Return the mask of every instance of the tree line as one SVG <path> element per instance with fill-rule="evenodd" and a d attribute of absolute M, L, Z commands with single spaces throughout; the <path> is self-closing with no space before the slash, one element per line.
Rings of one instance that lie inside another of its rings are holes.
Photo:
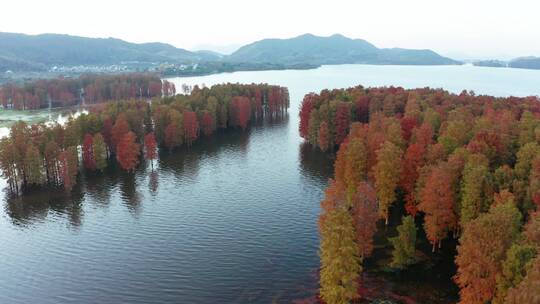
<path fill-rule="evenodd" d="M 176 89 L 173 83 L 160 79 L 158 75 L 139 73 L 129 73 L 116 75 L 97 75 L 93 74 L 83 75 L 77 78 L 40 79 L 19 84 L 11 83 L 4 84 L 0 88 L 0 105 L 4 108 L 10 108 L 19 110 L 38 109 L 53 106 L 70 106 L 82 103 L 92 104 L 115 100 L 138 99 L 146 99 L 156 97 L 175 95 Z"/>
<path fill-rule="evenodd" d="M 143 158 L 151 162 L 157 158 L 157 148 L 161 147 L 170 151 L 183 145 L 189 146 L 202 135 L 209 136 L 221 129 L 233 128 L 246 129 L 252 121 L 276 118 L 285 114 L 289 105 L 289 97 L 287 88 L 263 84 L 242 85 L 238 84 L 224 84 L 205 88 L 194 87 L 189 95 L 177 95 L 169 97 L 155 98 L 150 102 L 141 100 L 131 100 L 105 103 L 91 108 L 89 113 L 70 118 L 65 124 L 42 123 L 29 125 L 22 121 L 17 122 L 11 127 L 9 136 L 0 139 L 0 169 L 9 186 L 10 191 L 17 194 L 24 194 L 26 190 L 42 187 L 63 188 L 69 192 L 77 182 L 77 175 L 83 170 L 90 172 L 102 172 L 107 166 L 116 164 L 126 171 L 133 171 Z"/>
<path fill-rule="evenodd" d="M 458 239 L 456 260 L 457 272 L 453 279 L 460 289 L 460 303 L 538 303 L 540 260 L 538 253 L 540 244 L 540 100 L 536 97 L 518 98 L 514 97 L 502 98 L 480 95 L 465 91 L 459 94 L 428 88 L 409 90 L 393 87 L 367 88 L 360 87 L 312 93 L 305 96 L 301 105 L 299 130 L 302 137 L 323 151 L 331 151 L 338 148 L 334 165 L 334 178 L 326 190 L 319 222 L 321 245 L 320 296 L 327 303 L 346 303 L 360 297 L 358 290 L 363 261 L 373 253 L 373 239 L 379 219 L 389 224 L 391 211 L 405 210 L 396 236 L 389 240 L 393 249 L 390 267 L 401 269 L 418 262 L 416 245 L 418 225 L 422 227 L 435 255 L 449 238 Z"/>

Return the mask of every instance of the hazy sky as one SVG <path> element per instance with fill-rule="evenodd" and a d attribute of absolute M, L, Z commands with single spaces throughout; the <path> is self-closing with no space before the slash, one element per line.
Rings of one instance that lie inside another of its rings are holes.
<path fill-rule="evenodd" d="M 536 0 L 515 0 L 511 1 L 487 0 L 457 0 L 451 1 L 429 0 L 354 0 L 311 1 L 277 0 L 266 1 L 222 0 L 173 1 L 161 0 L 130 1 L 100 0 L 85 1 L 65 0 L 32 1 L 26 0 L 3 0 L 1 6 L 0 31 L 34 34 L 45 33 L 61 33 L 92 37 L 114 37 L 133 42 L 165 42 L 187 49 L 213 48 L 220 51 L 265 38 L 288 38 L 308 32 L 318 35 L 344 34 L 349 37 L 365 39 L 380 47 L 429 48 L 446 55 L 458 58 L 484 58 L 488 57 L 505 58 L 529 55 L 540 56 L 540 3 Z"/>

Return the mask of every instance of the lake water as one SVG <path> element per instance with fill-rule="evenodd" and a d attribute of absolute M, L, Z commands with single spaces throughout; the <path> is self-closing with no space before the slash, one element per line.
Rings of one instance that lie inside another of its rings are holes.
<path fill-rule="evenodd" d="M 2 190 L 0 216 L 0 303 L 288 303 L 296 299 L 308 299 L 316 293 L 319 262 L 317 224 L 320 200 L 332 172 L 332 156 L 317 152 L 303 144 L 298 134 L 298 108 L 304 94 L 326 88 L 339 88 L 361 84 L 365 86 L 441 87 L 456 93 L 466 88 L 480 94 L 527 96 L 540 94 L 540 71 L 462 66 L 419 67 L 396 66 L 342 65 L 326 66 L 314 70 L 246 72 L 171 79 L 176 85 L 213 84 L 225 82 L 257 83 L 262 82 L 288 86 L 291 99 L 290 115 L 282 120 L 255 126 L 244 132 L 228 131 L 198 142 L 193 147 L 171 154 L 163 153 L 152 171 L 149 164 L 142 164 L 134 174 L 127 174 L 112 168 L 102 176 L 81 176 L 79 184 L 69 197 L 62 193 L 40 193 L 20 199 L 8 197 Z M 0 117 L 6 128 L 15 112 L 2 111 Z M 48 120 L 48 111 L 33 114 Z M 0 180 L 0 187 L 5 189 L 5 182 Z M 389 284 L 383 288 L 394 288 Z"/>

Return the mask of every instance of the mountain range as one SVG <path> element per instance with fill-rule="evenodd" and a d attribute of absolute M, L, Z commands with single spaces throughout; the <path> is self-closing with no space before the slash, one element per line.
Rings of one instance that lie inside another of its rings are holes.
<path fill-rule="evenodd" d="M 69 66 L 82 65 L 102 65 L 121 64 L 127 62 L 181 62 L 218 60 L 219 56 L 204 52 L 193 52 L 162 43 L 148 43 L 138 44 L 112 38 L 89 38 L 57 34 L 30 35 L 10 33 L 0 33 L 0 70 L 40 70 L 57 65 Z"/>
<path fill-rule="evenodd" d="M 313 64 L 317 65 L 328 64 L 345 64 L 349 63 L 415 65 L 444 65 L 461 64 L 458 61 L 444 57 L 430 50 L 420 50 L 396 48 L 378 48 L 372 44 L 362 39 L 351 39 L 338 34 L 327 37 L 322 37 L 309 34 L 305 34 L 294 38 L 286 39 L 265 39 L 242 47 L 226 58 L 233 62 L 296 64 Z"/>
<path fill-rule="evenodd" d="M 508 63 L 508 66 L 514 68 L 535 69 L 540 69 L 540 57 L 528 56 L 530 57 L 522 57 L 516 58 L 512 60 Z"/>
<path fill-rule="evenodd" d="M 157 65 L 164 63 L 175 64 L 187 64 L 211 62 L 221 62 L 231 65 L 237 64 L 250 65 L 308 66 L 328 64 L 362 63 L 369 64 L 441 65 L 456 64 L 460 62 L 441 56 L 430 50 L 418 50 L 395 48 L 390 49 L 378 48 L 365 40 L 348 38 L 338 34 L 327 37 L 323 37 L 307 34 L 288 39 L 265 39 L 243 46 L 229 56 L 210 51 L 191 51 L 163 43 L 132 43 L 113 38 L 90 38 L 58 34 L 30 35 L 0 32 L 0 71 L 45 71 L 54 66 L 59 66 L 139 64 L 143 63 Z"/>

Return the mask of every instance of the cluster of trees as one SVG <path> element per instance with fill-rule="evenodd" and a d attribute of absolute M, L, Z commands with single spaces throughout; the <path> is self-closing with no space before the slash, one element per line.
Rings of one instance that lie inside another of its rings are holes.
<path fill-rule="evenodd" d="M 9 136 L 0 139 L 0 169 L 12 192 L 23 193 L 27 189 L 38 186 L 63 187 L 69 192 L 75 184 L 78 173 L 83 170 L 90 172 L 100 172 L 115 160 L 122 169 L 131 171 L 135 169 L 143 155 L 147 160 L 152 161 L 157 157 L 157 147 L 161 146 L 171 150 L 182 145 L 191 145 L 202 134 L 209 136 L 219 129 L 232 128 L 246 129 L 250 121 L 276 117 L 285 113 L 289 104 L 288 92 L 286 88 L 264 84 L 256 85 L 225 84 L 201 89 L 195 85 L 190 95 L 177 95 L 170 97 L 156 98 L 150 102 L 137 100 L 110 102 L 92 108 L 90 113 L 72 117 L 65 125 L 43 123 L 32 125 L 20 121 L 12 125 Z"/>
<path fill-rule="evenodd" d="M 19 85 L 11 83 L 7 83 L 0 87 L 0 103 L 3 108 L 11 108 L 20 110 L 37 109 L 52 106 L 69 106 L 81 103 L 91 104 L 114 100 L 139 99 L 175 95 L 176 89 L 173 83 L 160 79 L 157 75 L 149 74 L 130 73 L 117 75 L 83 75 L 77 78 L 39 79 Z"/>
<path fill-rule="evenodd" d="M 460 289 L 460 303 L 537 303 L 540 259 L 540 107 L 538 97 L 516 98 L 499 98 L 488 96 L 476 96 L 473 91 L 456 94 L 427 88 L 411 90 L 391 87 L 365 89 L 361 86 L 306 95 L 300 109 L 300 133 L 308 142 L 324 151 L 339 147 L 334 166 L 334 177 L 326 191 L 320 216 L 321 296 L 326 303 L 344 303 L 358 297 L 358 279 L 363 260 L 373 252 L 373 239 L 379 219 L 389 223 L 391 213 L 405 211 L 397 235 L 389 240 L 393 248 L 391 266 L 401 270 L 416 262 L 417 224 L 424 229 L 427 240 L 432 244 L 432 251 L 437 252 L 448 238 L 459 239 L 455 260 L 457 271 L 454 280 Z"/>

